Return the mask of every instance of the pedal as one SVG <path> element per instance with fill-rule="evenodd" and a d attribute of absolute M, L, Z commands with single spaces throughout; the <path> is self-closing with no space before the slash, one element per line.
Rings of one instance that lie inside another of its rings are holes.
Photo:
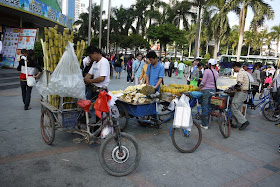
<path fill-rule="evenodd" d="M 74 138 L 73 141 L 73 143 L 82 143 L 80 142 L 84 139 L 78 138 Z"/>

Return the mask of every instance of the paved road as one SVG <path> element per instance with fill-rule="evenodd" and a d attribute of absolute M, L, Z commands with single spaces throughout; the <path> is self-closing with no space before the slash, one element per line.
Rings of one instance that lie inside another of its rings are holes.
<path fill-rule="evenodd" d="M 280 153 L 278 153 L 278 147 L 280 143 L 280 127 L 275 127 L 274 123 L 266 121 L 259 110 L 249 110 L 247 116 L 251 124 L 245 131 L 233 129 L 231 135 L 228 139 L 224 139 L 218 129 L 216 119 L 211 123 L 211 127 L 207 130 L 203 130 L 203 140 L 200 146 L 194 153 L 188 154 L 179 153 L 174 147 L 168 134 L 170 123 L 163 125 L 161 130 L 142 127 L 130 120 L 127 132 L 134 135 L 137 139 L 142 149 L 142 157 L 138 168 L 131 175 L 124 177 L 112 177 L 102 169 L 98 159 L 99 144 L 90 145 L 73 143 L 74 135 L 63 132 L 56 131 L 56 137 L 52 146 L 47 145 L 43 142 L 40 132 L 40 97 L 37 91 L 33 89 L 31 105 L 32 110 L 24 111 L 19 88 L 0 92 L 0 120 L 0 186 L 128 186 L 270 186 L 280 186 Z M 120 80 L 113 79 L 108 89 L 112 90 L 124 89 L 127 85 L 124 72 Z M 173 83 L 182 83 L 186 81 L 174 78 L 165 78 L 166 84 Z M 229 85 L 234 84 L 234 80 L 228 79 L 220 79 L 218 85 Z"/>

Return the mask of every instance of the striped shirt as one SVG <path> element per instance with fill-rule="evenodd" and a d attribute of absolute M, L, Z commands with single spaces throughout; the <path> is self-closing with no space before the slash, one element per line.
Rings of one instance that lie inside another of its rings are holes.
<path fill-rule="evenodd" d="M 249 78 L 246 71 L 242 68 L 238 73 L 237 78 L 237 82 L 240 82 L 242 85 L 241 90 L 244 91 L 248 91 L 249 89 Z"/>

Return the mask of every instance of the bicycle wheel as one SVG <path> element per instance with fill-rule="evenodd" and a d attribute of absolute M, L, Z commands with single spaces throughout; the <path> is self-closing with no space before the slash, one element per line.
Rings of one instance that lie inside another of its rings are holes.
<path fill-rule="evenodd" d="M 55 120 L 53 115 L 48 109 L 44 109 L 42 112 L 41 117 L 41 132 L 43 139 L 44 140 L 46 144 L 51 145 L 55 138 Z"/>
<path fill-rule="evenodd" d="M 172 119 L 173 121 L 173 118 L 170 118 L 174 113 L 168 109 L 169 103 L 167 102 L 162 102 L 157 105 L 157 110 L 159 119 L 162 123 L 164 121 L 166 122 Z"/>
<path fill-rule="evenodd" d="M 141 151 L 135 138 L 128 134 L 124 132 L 120 133 L 120 140 L 118 143 L 118 138 L 117 134 L 114 134 L 105 139 L 101 146 L 99 154 L 99 158 L 101 165 L 105 171 L 112 175 L 117 176 L 123 176 L 127 175 L 136 169 L 140 161 L 141 155 Z"/>
<path fill-rule="evenodd" d="M 219 128 L 222 135 L 226 138 L 228 138 L 230 135 L 231 126 L 230 119 L 228 113 L 223 110 L 222 109 L 219 113 L 218 119 L 219 123 Z"/>
<path fill-rule="evenodd" d="M 122 103 L 118 102 L 117 101 L 117 106 L 120 114 L 119 118 L 119 122 L 121 130 L 122 131 L 123 131 L 127 128 L 129 117 L 127 110 Z"/>
<path fill-rule="evenodd" d="M 276 107 L 274 102 L 268 102 L 266 103 L 265 103 L 263 108 L 262 113 L 267 120 L 274 122 L 278 121 L 280 119 L 280 115 L 275 115 L 275 111 Z"/>
<path fill-rule="evenodd" d="M 199 146 L 201 142 L 202 138 L 202 134 L 201 129 L 197 124 L 198 123 L 193 122 L 193 127 L 192 125 L 191 131 L 189 131 L 183 128 L 172 128 L 171 133 L 172 142 L 176 149 L 181 152 L 184 153 L 191 153 L 196 150 Z"/>

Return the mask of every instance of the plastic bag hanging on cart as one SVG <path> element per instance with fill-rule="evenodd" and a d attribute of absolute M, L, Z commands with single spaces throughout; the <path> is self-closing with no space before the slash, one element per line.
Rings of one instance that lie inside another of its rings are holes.
<path fill-rule="evenodd" d="M 40 94 L 41 95 L 45 98 L 48 94 L 47 92 L 48 90 L 47 86 L 48 86 L 47 80 L 47 76 L 48 76 L 46 72 L 44 70 L 43 73 L 39 80 L 38 81 L 35 86 L 38 91 Z"/>
<path fill-rule="evenodd" d="M 51 75 L 50 77 L 50 81 L 48 85 L 48 94 L 54 95 L 58 95 L 61 97 L 70 97 L 82 99 L 85 99 L 85 86 L 77 57 L 74 51 L 73 43 L 68 42 L 67 47 L 66 45 L 66 50 L 63 55 L 54 71 Z"/>
<path fill-rule="evenodd" d="M 176 128 L 186 128 L 190 132 L 193 125 L 193 121 L 191 112 L 191 108 L 189 102 L 189 97 L 188 97 L 183 94 L 180 99 L 175 108 L 175 114 L 173 123 L 173 127 Z"/>

